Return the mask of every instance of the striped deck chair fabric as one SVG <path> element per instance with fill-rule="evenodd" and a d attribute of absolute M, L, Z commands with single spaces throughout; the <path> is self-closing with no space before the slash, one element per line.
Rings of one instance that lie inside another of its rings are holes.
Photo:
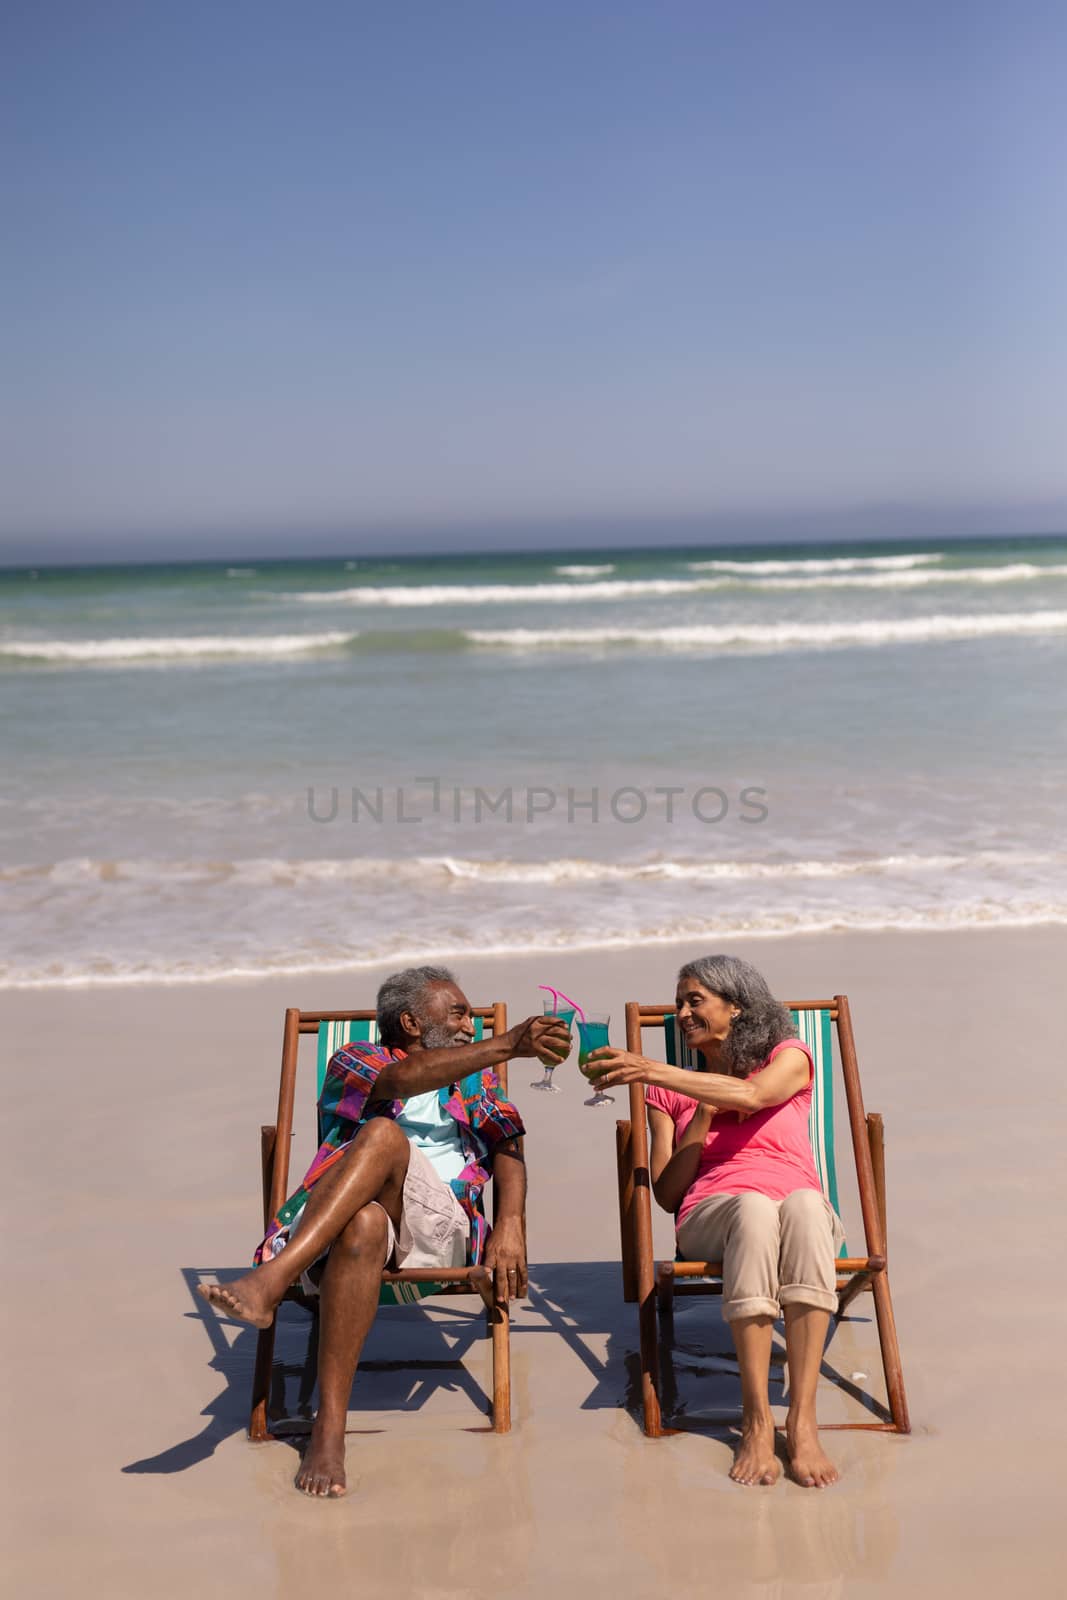
<path fill-rule="evenodd" d="M 822 1191 L 834 1210 L 840 1215 L 835 1157 L 832 1037 L 832 1019 L 828 1010 L 790 1011 L 798 1037 L 811 1051 L 814 1064 L 813 1092 L 809 1117 L 809 1134 Z M 664 1018 L 667 1062 L 687 1070 L 699 1070 L 700 1056 L 678 1035 L 674 1013 Z M 838 1255 L 847 1257 L 847 1247 L 843 1243 Z"/>
<path fill-rule="evenodd" d="M 379 1029 L 375 1020 L 342 1020 L 330 1019 L 319 1023 L 317 1046 L 317 1068 L 316 1099 L 321 1096 L 330 1059 L 343 1046 L 354 1041 L 379 1044 Z M 440 1284 L 403 1282 L 382 1284 L 379 1296 L 379 1305 L 410 1304 L 440 1292 Z M 472 1079 L 480 1080 L 481 1074 L 475 1074 L 470 1082 L 464 1079 L 463 1092 L 473 1092 L 478 1086 Z M 483 1036 L 483 1019 L 474 1018 L 475 1037 L 479 1042 Z M 318 1130 L 320 1144 L 322 1139 L 321 1124 Z"/>

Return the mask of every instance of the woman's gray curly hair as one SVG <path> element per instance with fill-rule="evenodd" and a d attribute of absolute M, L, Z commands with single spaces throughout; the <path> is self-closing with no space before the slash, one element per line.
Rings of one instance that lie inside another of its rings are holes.
<path fill-rule="evenodd" d="M 722 1045 L 721 1069 L 730 1075 L 745 1078 L 764 1061 L 775 1045 L 796 1034 L 790 1012 L 774 998 L 763 975 L 748 962 L 730 955 L 714 954 L 699 958 L 683 966 L 678 973 L 678 982 L 689 977 L 741 1010 Z"/>

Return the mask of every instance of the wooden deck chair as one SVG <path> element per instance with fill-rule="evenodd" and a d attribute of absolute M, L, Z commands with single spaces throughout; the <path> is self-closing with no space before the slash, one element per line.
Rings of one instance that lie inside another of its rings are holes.
<path fill-rule="evenodd" d="M 855 1257 L 842 1253 L 838 1260 L 838 1319 L 857 1293 L 872 1291 L 890 1411 L 870 1400 L 884 1421 L 830 1424 L 825 1427 L 908 1433 L 910 1427 L 887 1269 L 883 1118 L 877 1113 L 865 1114 L 847 996 L 839 995 L 832 1000 L 788 1001 L 798 1035 L 813 1052 L 815 1075 L 809 1130 L 823 1192 L 838 1210 L 833 1120 L 832 1033 L 836 1023 L 840 1063 L 857 1176 L 867 1253 Z M 624 1299 L 639 1304 L 642 1403 L 646 1435 L 659 1438 L 663 1432 L 659 1394 L 659 1335 L 657 1313 L 670 1323 L 674 1294 L 721 1294 L 721 1262 L 654 1261 L 648 1135 L 644 1084 L 630 1084 L 630 1120 L 616 1122 L 616 1133 Z M 678 1036 L 673 1006 L 629 1003 L 625 1006 L 627 1050 L 645 1055 L 644 1029 L 664 1029 L 665 1056 L 669 1063 L 694 1070 L 700 1058 Z"/>
<path fill-rule="evenodd" d="M 316 1034 L 318 1042 L 316 1098 L 320 1095 L 330 1057 L 344 1044 L 353 1040 L 377 1042 L 376 1012 L 368 1011 L 307 1012 L 290 1008 L 285 1012 L 277 1123 L 260 1127 L 264 1231 L 286 1201 L 289 1189 L 289 1171 L 300 1035 Z M 488 1330 L 493 1342 L 492 1430 L 497 1433 L 510 1432 L 510 1307 L 496 1299 L 490 1274 L 483 1265 L 451 1268 L 383 1271 L 380 1305 L 410 1304 L 429 1294 L 480 1294 L 486 1305 Z M 271 1426 L 267 1413 L 275 1338 L 275 1322 L 259 1333 L 254 1371 L 249 1436 L 254 1442 L 284 1436 L 285 1428 Z M 507 1029 L 506 1006 L 500 1002 L 473 1010 L 476 1037 L 500 1034 Z M 317 1304 L 295 1284 L 285 1296 L 317 1315 Z M 499 1068 L 501 1087 L 507 1093 L 507 1063 Z"/>

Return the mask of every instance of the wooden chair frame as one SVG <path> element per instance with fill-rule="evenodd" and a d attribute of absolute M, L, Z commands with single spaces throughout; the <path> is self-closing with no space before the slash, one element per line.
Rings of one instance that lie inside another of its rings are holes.
<path fill-rule="evenodd" d="M 323 1021 L 376 1021 L 376 1010 L 303 1011 L 289 1007 L 285 1014 L 277 1116 L 275 1125 L 262 1125 L 260 1135 L 264 1231 L 288 1196 L 290 1159 L 300 1035 L 317 1033 Z M 508 1304 L 497 1300 L 489 1271 L 482 1265 L 439 1269 L 406 1269 L 383 1272 L 382 1283 L 438 1283 L 445 1294 L 479 1293 L 486 1305 L 487 1329 L 493 1345 L 492 1432 L 507 1433 L 511 1426 L 510 1361 L 510 1320 Z M 253 1377 L 249 1438 L 258 1442 L 286 1436 L 286 1429 L 270 1427 L 268 1407 L 277 1318 L 259 1334 Z M 488 1025 L 488 1035 L 495 1036 L 507 1030 L 506 1004 L 499 1001 L 488 1007 L 472 1009 L 472 1015 Z M 317 1305 L 295 1285 L 284 1298 L 298 1303 L 317 1315 Z M 499 1071 L 502 1088 L 507 1093 L 507 1063 Z"/>
<path fill-rule="evenodd" d="M 887 1268 L 884 1135 L 881 1115 L 865 1113 L 847 996 L 838 995 L 832 1000 L 785 1001 L 789 1010 L 827 1010 L 837 1027 L 838 1046 L 857 1176 L 867 1255 L 838 1259 L 838 1319 L 855 1296 L 866 1290 L 872 1292 L 889 1404 L 888 1419 L 879 1422 L 824 1424 L 825 1428 L 909 1433 L 910 1426 Z M 692 1281 L 722 1274 L 720 1262 L 654 1262 L 652 1234 L 652 1192 L 644 1084 L 629 1085 L 630 1119 L 616 1122 L 622 1266 L 624 1300 L 638 1303 L 642 1399 L 645 1435 L 658 1438 L 668 1431 L 662 1421 L 659 1391 L 659 1336 L 657 1314 L 670 1324 L 675 1294 L 721 1294 L 721 1284 Z M 644 1005 L 632 1001 L 625 1006 L 627 1050 L 643 1054 L 642 1035 L 645 1028 L 663 1028 L 665 1018 L 674 1015 L 674 1005 Z"/>

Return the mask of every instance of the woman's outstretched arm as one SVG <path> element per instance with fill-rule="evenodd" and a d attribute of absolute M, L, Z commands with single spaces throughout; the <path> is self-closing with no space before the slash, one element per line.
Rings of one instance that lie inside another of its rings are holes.
<path fill-rule="evenodd" d="M 806 1052 L 795 1045 L 780 1050 L 769 1066 L 747 1079 L 711 1072 L 695 1072 L 666 1065 L 608 1045 L 592 1053 L 590 1061 L 608 1069 L 597 1074 L 596 1083 L 600 1089 L 636 1081 L 670 1090 L 717 1110 L 753 1113 L 784 1103 L 806 1086 L 810 1079 L 811 1067 Z"/>

